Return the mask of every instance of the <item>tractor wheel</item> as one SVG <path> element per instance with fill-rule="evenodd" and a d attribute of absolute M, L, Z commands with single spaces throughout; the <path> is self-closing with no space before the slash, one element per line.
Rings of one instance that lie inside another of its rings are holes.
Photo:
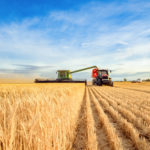
<path fill-rule="evenodd" d="M 98 79 L 97 81 L 97 85 L 100 86 L 102 86 L 102 82 L 101 79 Z"/>
<path fill-rule="evenodd" d="M 113 87 L 113 82 L 111 80 L 109 83 L 110 84 L 108 85 Z"/>

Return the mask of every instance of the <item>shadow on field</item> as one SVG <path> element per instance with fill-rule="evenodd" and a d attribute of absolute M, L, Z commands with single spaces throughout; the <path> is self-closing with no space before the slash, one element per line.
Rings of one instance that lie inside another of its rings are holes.
<path fill-rule="evenodd" d="M 82 102 L 78 118 L 77 123 L 76 131 L 76 135 L 74 139 L 73 146 L 72 144 L 72 149 L 76 150 L 80 150 L 87 149 L 87 139 L 88 141 L 87 136 L 87 123 L 86 108 L 86 92 L 84 95 L 83 102 Z"/>

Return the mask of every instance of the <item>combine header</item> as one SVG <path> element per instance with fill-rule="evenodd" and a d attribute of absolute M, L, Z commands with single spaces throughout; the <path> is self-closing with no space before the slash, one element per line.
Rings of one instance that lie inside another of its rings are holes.
<path fill-rule="evenodd" d="M 102 86 L 100 85 L 104 84 L 108 85 L 113 86 L 113 82 L 112 81 L 110 77 L 109 79 L 109 75 L 108 70 L 99 70 L 97 66 L 93 66 L 89 67 L 73 71 L 67 70 L 58 70 L 57 72 L 58 76 L 56 80 L 44 79 L 45 80 L 41 79 L 35 79 L 35 83 L 85 83 L 85 85 L 87 85 L 87 81 L 85 80 L 73 80 L 72 78 L 72 74 L 75 73 L 90 69 L 95 68 L 92 71 L 93 85 L 95 85 Z"/>
<path fill-rule="evenodd" d="M 96 66 L 92 66 L 90 67 L 89 67 L 73 71 L 67 70 L 58 70 L 57 72 L 58 76 L 56 80 L 52 80 L 46 79 L 47 80 L 39 79 L 35 79 L 35 83 L 85 83 L 86 86 L 87 82 L 86 80 L 73 80 L 72 78 L 72 74 L 75 73 L 79 72 L 93 68 L 96 68 Z"/>

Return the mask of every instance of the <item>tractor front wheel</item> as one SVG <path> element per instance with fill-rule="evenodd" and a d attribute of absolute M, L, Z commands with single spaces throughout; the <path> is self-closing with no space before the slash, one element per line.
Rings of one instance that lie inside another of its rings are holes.
<path fill-rule="evenodd" d="M 113 82 L 111 80 L 109 83 L 110 84 L 108 85 L 113 87 Z"/>
<path fill-rule="evenodd" d="M 97 81 L 97 85 L 100 86 L 102 86 L 102 82 L 101 79 L 98 79 Z"/>

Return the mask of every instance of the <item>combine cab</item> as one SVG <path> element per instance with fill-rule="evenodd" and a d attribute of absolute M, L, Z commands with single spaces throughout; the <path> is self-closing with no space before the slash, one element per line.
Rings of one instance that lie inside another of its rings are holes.
<path fill-rule="evenodd" d="M 109 70 L 105 69 L 98 70 L 100 69 L 96 68 L 95 69 L 94 68 L 92 72 L 93 82 L 92 80 L 93 85 L 95 85 L 102 86 L 103 84 L 106 85 L 113 86 L 113 82 L 111 78 L 109 76 Z M 111 71 L 110 72 L 111 74 Z"/>

